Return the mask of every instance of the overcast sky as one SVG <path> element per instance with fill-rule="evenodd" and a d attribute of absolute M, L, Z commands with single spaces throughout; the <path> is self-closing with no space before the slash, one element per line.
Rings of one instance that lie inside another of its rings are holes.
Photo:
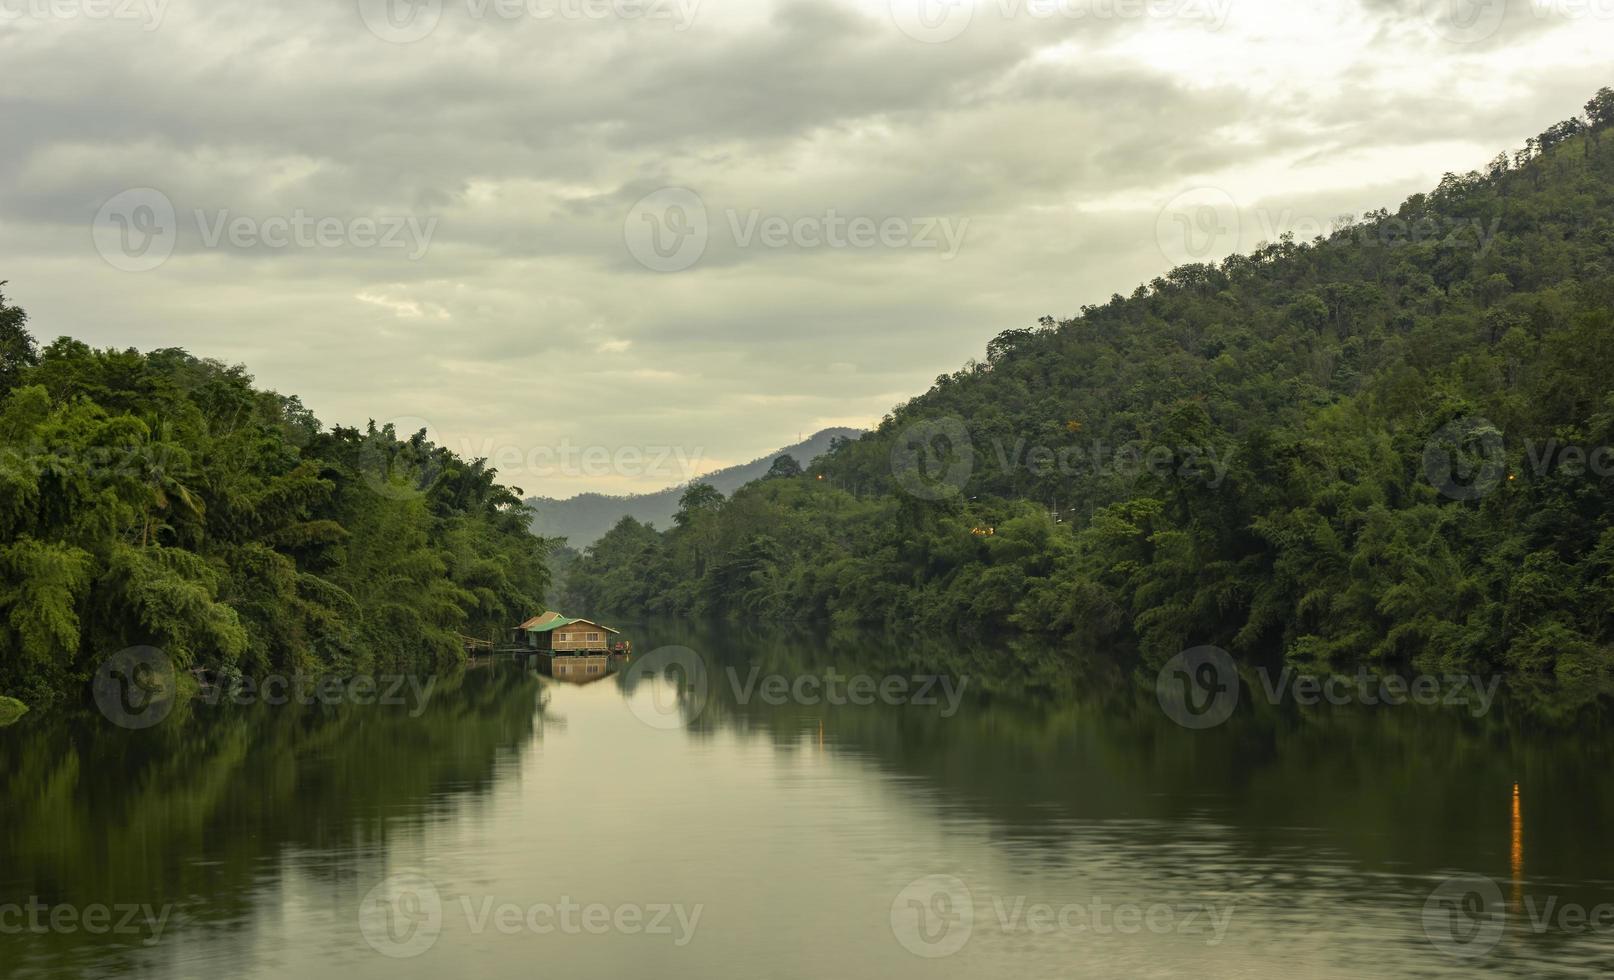
<path fill-rule="evenodd" d="M 528 493 L 648 490 L 755 457 L 828 425 L 866 425 L 982 350 L 992 335 L 1125 292 L 1180 261 L 1249 248 L 1289 227 L 1311 235 L 1341 214 L 1393 205 L 1571 115 L 1612 76 L 1613 0 L 456 0 L 0 0 L 0 273 L 44 340 L 66 333 L 100 346 L 175 347 L 247 366 L 263 386 L 298 395 L 328 424 L 397 419 L 466 454 L 491 456 Z"/>

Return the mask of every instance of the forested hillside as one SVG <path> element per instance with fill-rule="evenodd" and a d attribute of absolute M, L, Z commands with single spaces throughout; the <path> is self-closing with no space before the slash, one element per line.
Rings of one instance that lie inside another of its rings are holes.
<path fill-rule="evenodd" d="M 999 334 L 985 355 L 889 414 L 875 432 L 823 458 L 802 477 L 764 479 L 726 499 L 696 487 L 665 534 L 624 519 L 573 568 L 569 586 L 589 608 L 975 629 L 1009 626 L 1068 635 L 1083 646 L 1136 650 L 1152 662 L 1209 642 L 1249 655 L 1338 662 L 1363 657 L 1587 672 L 1614 665 L 1614 259 L 1614 92 L 1604 88 L 1588 105 L 1586 118 L 1562 122 L 1482 172 L 1448 176 L 1431 192 L 1345 222 L 1312 241 L 1282 240 L 1215 265 L 1191 265 L 1073 316 Z"/>
<path fill-rule="evenodd" d="M 492 470 L 406 434 L 402 442 L 388 429 L 325 428 L 294 398 L 256 389 L 244 370 L 176 351 L 97 350 L 65 337 L 38 351 L 21 309 L 0 298 L 0 692 L 37 705 L 79 696 L 99 661 L 131 644 L 157 645 L 182 669 L 199 666 L 251 675 L 428 669 L 463 656 L 456 630 L 484 635 L 540 608 L 547 577 L 543 543 L 526 532 L 528 517 L 515 490 L 498 485 Z"/>

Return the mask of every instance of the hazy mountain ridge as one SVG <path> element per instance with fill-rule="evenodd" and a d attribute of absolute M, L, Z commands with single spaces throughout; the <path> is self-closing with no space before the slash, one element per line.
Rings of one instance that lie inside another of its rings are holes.
<path fill-rule="evenodd" d="M 573 548 L 584 548 L 602 536 L 625 515 L 664 528 L 670 525 L 687 483 L 647 494 L 615 495 L 589 492 L 569 498 L 530 497 L 525 500 L 534 513 L 531 526 L 534 533 L 544 537 L 564 537 Z M 726 495 L 763 476 L 778 457 L 789 454 L 804 466 L 826 453 L 836 438 L 855 439 L 862 435 L 862 430 L 845 427 L 832 427 L 821 430 L 803 441 L 780 449 L 750 462 L 721 469 L 697 478 L 698 482 L 708 483 Z"/>

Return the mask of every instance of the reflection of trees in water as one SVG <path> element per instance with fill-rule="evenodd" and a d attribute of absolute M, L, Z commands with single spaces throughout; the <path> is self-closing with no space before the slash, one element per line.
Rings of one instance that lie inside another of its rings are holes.
<path fill-rule="evenodd" d="M 1517 854 L 1526 855 L 1523 894 L 1540 894 L 1539 881 L 1614 878 L 1614 860 L 1592 846 L 1614 801 L 1606 781 L 1610 751 L 1608 702 L 1601 684 L 1514 683 L 1488 715 L 1475 719 L 1463 708 L 1267 705 L 1254 675 L 1244 677 L 1246 697 L 1228 724 L 1202 733 L 1178 728 L 1159 709 L 1151 671 L 1035 641 L 984 647 L 900 634 L 773 634 L 651 623 L 632 633 L 639 650 L 681 644 L 707 655 L 713 684 L 690 738 L 740 736 L 792 753 L 830 752 L 897 778 L 879 780 L 882 790 L 907 797 L 911 810 L 989 837 L 1018 871 L 1075 875 L 1127 866 L 1192 898 L 1227 889 L 1249 908 L 1337 899 L 1343 890 L 1380 903 L 1393 880 L 1416 915 L 1422 876 L 1472 870 L 1507 881 Z M 498 777 L 499 759 L 526 746 L 543 722 L 540 679 L 504 664 L 440 680 L 419 719 L 406 708 L 220 708 L 182 704 L 165 724 L 144 732 L 117 731 L 95 717 L 31 718 L 0 733 L 0 895 L 58 903 L 177 903 L 185 916 L 223 929 L 249 928 L 260 908 L 273 906 L 299 850 L 319 855 L 294 871 L 359 898 L 389 867 L 388 850 L 484 798 Z M 760 675 L 944 674 L 968 680 L 962 711 L 948 717 L 940 707 L 771 704 L 739 698 L 730 671 L 745 681 L 754 665 Z M 0 936 L 0 961 L 16 969 L 38 954 L 56 971 L 96 955 L 122 966 L 138 940 L 72 936 Z M 1570 885 L 1551 888 L 1566 901 L 1593 907 L 1607 898 Z M 613 680 L 631 695 L 632 674 Z M 1522 800 L 1515 833 L 1514 782 Z"/>
<path fill-rule="evenodd" d="M 640 650 L 675 643 L 703 652 L 715 674 L 710 697 L 690 731 L 697 739 L 725 731 L 768 740 L 784 753 L 825 749 L 858 757 L 957 809 L 986 819 L 1006 838 L 1056 855 L 1076 830 L 1104 821 L 1152 821 L 1169 828 L 1197 823 L 1235 834 L 1249 855 L 1272 854 L 1295 845 L 1297 829 L 1356 867 L 1418 872 L 1461 867 L 1509 878 L 1513 785 L 1519 782 L 1527 810 L 1532 873 L 1570 877 L 1582 874 L 1581 849 L 1614 810 L 1614 781 L 1586 776 L 1608 772 L 1614 751 L 1608 683 L 1558 683 L 1534 677 L 1504 684 L 1495 704 L 1480 718 L 1463 705 L 1398 706 L 1270 704 L 1260 677 L 1246 668 L 1239 709 L 1219 728 L 1192 732 L 1173 723 L 1158 705 L 1154 671 L 1038 641 L 1008 641 L 992 648 L 895 633 L 813 635 L 651 622 L 633 630 Z M 743 702 L 734 688 L 753 673 L 821 676 L 832 666 L 839 675 L 943 673 L 969 679 L 963 709 L 950 718 L 938 707 Z"/>
<path fill-rule="evenodd" d="M 415 706 L 212 706 L 195 702 L 179 705 L 163 724 L 140 733 L 115 729 L 95 714 L 41 718 L 0 731 L 0 795 L 7 815 L 0 822 L 0 893 L 17 902 L 32 896 L 56 904 L 176 903 L 176 919 L 225 923 L 250 921 L 249 911 L 278 880 L 274 865 L 286 851 L 321 851 L 335 858 L 298 869 L 362 891 L 385 871 L 387 849 L 397 836 L 452 818 L 440 804 L 445 794 L 472 806 L 492 787 L 500 754 L 521 751 L 533 734 L 540 688 L 536 676 L 507 667 L 440 677 L 419 717 L 409 717 Z M 45 956 L 58 967 L 62 956 L 108 955 L 121 946 L 138 947 L 140 938 L 80 935 L 0 936 L 0 961 L 24 963 L 23 954 Z"/>
<path fill-rule="evenodd" d="M 1528 853 L 1528 875 L 1513 891 L 1593 907 L 1609 899 L 1589 881 L 1614 879 L 1614 857 L 1588 853 L 1614 806 L 1614 784 L 1604 778 L 1614 751 L 1608 683 L 1525 678 L 1505 684 L 1490 711 L 1476 718 L 1467 707 L 1269 704 L 1261 676 L 1244 667 L 1240 705 L 1230 721 L 1209 731 L 1189 731 L 1169 720 L 1157 700 L 1154 670 L 1033 640 L 983 647 L 920 636 L 786 633 L 651 622 L 633 631 L 640 649 L 678 643 L 706 654 L 716 680 L 690 736 L 709 739 L 724 733 L 765 740 L 783 754 L 830 752 L 895 776 L 882 784 L 968 839 L 985 831 L 999 857 L 1027 881 L 1076 880 L 1098 895 L 1115 888 L 1144 889 L 1141 899 L 1234 904 L 1246 922 L 1239 941 L 1266 941 L 1258 922 L 1329 926 L 1345 947 L 1394 949 L 1413 962 L 1445 969 L 1421 932 L 1419 913 L 1435 882 L 1454 872 L 1482 873 L 1509 883 L 1520 854 Z M 775 704 L 738 697 L 733 674 L 823 675 L 832 666 L 839 675 L 943 673 L 970 679 L 963 709 L 950 718 L 937 707 Z M 1531 975 L 1532 955 L 1602 956 L 1584 937 L 1522 935 L 1484 966 L 1502 974 Z"/>

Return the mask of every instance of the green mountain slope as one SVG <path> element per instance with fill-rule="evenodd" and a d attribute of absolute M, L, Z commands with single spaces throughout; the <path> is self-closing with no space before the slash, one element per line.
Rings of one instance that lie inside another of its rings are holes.
<path fill-rule="evenodd" d="M 1587 107 L 1587 117 L 1558 124 L 1482 173 L 1447 176 L 1435 190 L 1344 224 L 1308 243 L 1286 239 L 1215 265 L 1190 265 L 1072 317 L 998 335 L 985 355 L 892 412 L 874 433 L 823 458 L 804 479 L 760 481 L 725 501 L 694 499 L 664 535 L 624 521 L 573 569 L 570 588 L 596 606 L 979 629 L 1008 626 L 1066 634 L 1083 645 L 1137 650 L 1154 663 L 1196 644 L 1218 644 L 1246 654 L 1336 661 L 1362 657 L 1586 671 L 1614 663 L 1614 236 L 1614 92 L 1604 89 Z"/>
<path fill-rule="evenodd" d="M 571 547 L 580 548 L 594 543 L 624 516 L 662 527 L 669 526 L 678 509 L 678 500 L 686 488 L 679 486 L 652 493 L 621 496 L 586 492 L 570 498 L 528 497 L 525 502 L 533 514 L 532 532 L 546 538 L 565 538 Z M 835 427 L 819 431 L 807 439 L 751 462 L 718 470 L 699 479 L 726 494 L 766 474 L 773 461 L 783 455 L 790 455 L 804 466 L 829 451 L 836 440 L 858 438 L 861 430 Z"/>

